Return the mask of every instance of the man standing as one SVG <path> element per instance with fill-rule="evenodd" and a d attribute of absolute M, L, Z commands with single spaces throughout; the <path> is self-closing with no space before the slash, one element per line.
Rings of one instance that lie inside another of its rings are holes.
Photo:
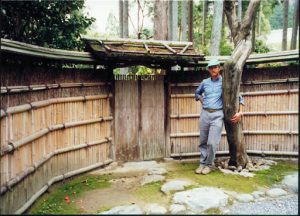
<path fill-rule="evenodd" d="M 199 144 L 200 152 L 200 166 L 194 171 L 198 174 L 206 174 L 210 173 L 214 166 L 214 162 L 216 151 L 220 142 L 224 115 L 223 111 L 222 90 L 222 77 L 220 74 L 220 62 L 215 59 L 208 62 L 207 68 L 210 74 L 210 78 L 204 79 L 196 90 L 195 93 L 195 98 L 197 102 L 199 99 L 202 104 L 203 109 L 200 116 L 200 146 Z M 232 123 L 236 123 L 241 120 L 242 112 L 242 107 L 244 104 L 244 100 L 240 95 L 239 100 L 240 104 L 239 108 L 239 112 L 234 115 L 231 119 Z"/>

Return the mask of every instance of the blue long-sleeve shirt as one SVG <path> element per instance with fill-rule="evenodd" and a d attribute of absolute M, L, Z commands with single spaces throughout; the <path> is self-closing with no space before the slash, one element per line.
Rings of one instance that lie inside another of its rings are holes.
<path fill-rule="evenodd" d="M 196 101 L 200 100 L 200 96 L 201 98 L 203 93 L 203 108 L 206 109 L 223 109 L 222 90 L 222 77 L 220 74 L 219 76 L 216 80 L 212 80 L 211 78 L 204 79 L 200 84 L 196 90 L 195 93 L 195 97 Z M 239 99 L 239 103 L 244 105 L 244 100 L 242 96 L 240 94 Z"/>

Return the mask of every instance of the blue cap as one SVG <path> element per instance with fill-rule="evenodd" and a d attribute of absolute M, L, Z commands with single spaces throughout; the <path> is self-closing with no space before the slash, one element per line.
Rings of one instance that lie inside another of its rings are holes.
<path fill-rule="evenodd" d="M 209 61 L 207 67 L 206 66 L 207 69 L 212 66 L 219 65 L 220 65 L 220 63 L 217 59 L 213 59 Z"/>

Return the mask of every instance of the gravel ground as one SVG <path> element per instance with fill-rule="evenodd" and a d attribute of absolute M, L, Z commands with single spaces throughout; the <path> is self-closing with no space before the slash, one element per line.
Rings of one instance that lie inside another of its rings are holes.
<path fill-rule="evenodd" d="M 236 203 L 231 207 L 224 212 L 226 214 L 240 214 L 255 215 L 259 214 L 264 215 L 271 215 L 269 214 L 278 215 L 298 215 L 298 194 L 294 194 L 287 197 L 268 200 L 257 201 L 253 203 Z"/>

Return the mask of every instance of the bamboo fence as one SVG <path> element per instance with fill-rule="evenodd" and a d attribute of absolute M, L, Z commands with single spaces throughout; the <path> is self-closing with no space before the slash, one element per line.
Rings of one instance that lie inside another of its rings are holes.
<path fill-rule="evenodd" d="M 105 166 L 113 161 L 113 119 L 111 106 L 112 102 L 111 85 L 103 71 L 95 76 L 95 70 L 77 69 L 46 69 L 45 67 L 25 66 L 23 70 L 31 75 L 30 80 L 23 73 L 19 74 L 18 65 L 9 65 L 4 65 L 3 70 L 11 72 L 2 74 L 6 78 L 1 80 L 1 118 L 0 122 L 1 136 L 0 154 L 1 158 L 1 168 L 0 213 L 22 213 L 27 210 L 34 201 L 56 182 L 98 167 Z"/>
<path fill-rule="evenodd" d="M 243 110 L 243 132 L 247 150 L 249 154 L 272 155 L 283 155 L 298 156 L 298 101 L 299 91 L 298 92 L 299 79 L 294 66 L 284 68 L 275 69 L 275 73 L 266 69 L 259 69 L 245 71 L 242 78 L 241 91 L 246 103 Z M 194 100 L 194 91 L 200 83 L 205 77 L 194 76 L 181 82 L 175 78 L 170 85 L 171 89 L 170 100 L 170 115 L 169 113 L 171 128 L 170 135 L 171 157 L 182 157 L 199 155 L 199 119 L 202 108 L 201 103 Z M 223 126 L 222 138 L 218 150 L 218 154 L 228 154 L 228 144 L 226 138 L 226 133 Z M 189 82 L 189 80 L 196 80 L 200 82 Z"/>

